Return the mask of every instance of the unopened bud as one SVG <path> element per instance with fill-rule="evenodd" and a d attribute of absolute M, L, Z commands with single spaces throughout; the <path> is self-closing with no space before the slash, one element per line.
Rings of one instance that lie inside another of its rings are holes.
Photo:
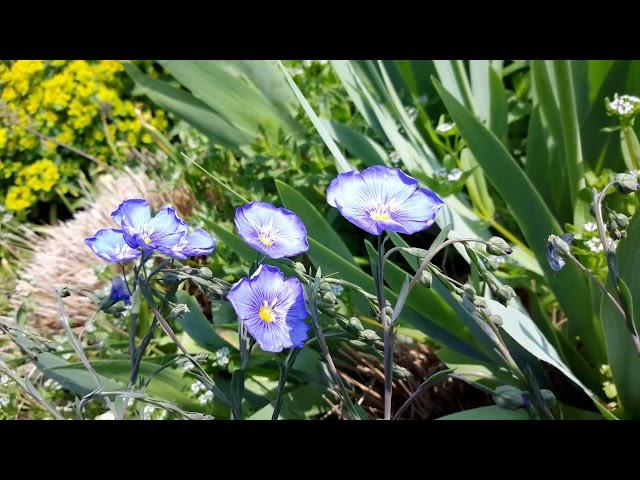
<path fill-rule="evenodd" d="M 636 177 L 629 173 L 622 173 L 617 175 L 616 175 L 615 179 L 618 190 L 622 193 L 627 194 L 635 192 L 640 188 L 640 186 Z"/>
<path fill-rule="evenodd" d="M 496 297 L 500 303 L 506 304 L 511 298 L 515 297 L 515 292 L 511 286 L 507 285 L 502 285 L 497 288 L 495 292 Z"/>
<path fill-rule="evenodd" d="M 542 389 L 541 388 L 540 393 L 545 404 L 548 408 L 552 408 L 555 406 L 556 402 L 556 398 L 554 394 L 550 390 Z"/>
<path fill-rule="evenodd" d="M 322 297 L 322 298 L 326 303 L 330 304 L 334 304 L 338 303 L 336 295 L 331 291 L 327 291 Z"/>
<path fill-rule="evenodd" d="M 629 225 L 629 217 L 621 213 L 616 213 L 611 214 L 611 218 L 619 228 L 624 229 Z"/>
<path fill-rule="evenodd" d="M 387 317 L 392 317 L 393 315 L 393 308 L 389 306 L 385 307 L 385 313 Z"/>
<path fill-rule="evenodd" d="M 320 284 L 319 289 L 325 291 L 331 290 L 331 284 L 327 282 L 323 282 L 321 283 Z"/>
<path fill-rule="evenodd" d="M 393 375 L 394 379 L 403 380 L 409 380 L 412 376 L 411 372 L 405 368 L 399 365 L 395 364 L 394 363 L 393 370 Z"/>
<path fill-rule="evenodd" d="M 213 275 L 211 270 L 207 267 L 201 267 L 199 270 L 199 276 L 204 279 L 208 279 L 206 280 L 213 278 Z"/>
<path fill-rule="evenodd" d="M 528 401 L 524 393 L 514 386 L 508 385 L 504 385 L 496 388 L 493 395 L 493 399 L 496 405 L 503 409 L 512 410 L 516 410 L 528 406 Z"/>
<path fill-rule="evenodd" d="M 302 275 L 306 274 L 306 268 L 303 263 L 299 262 L 295 262 L 293 266 L 294 271 L 299 274 Z"/>
<path fill-rule="evenodd" d="M 365 330 L 364 329 L 361 322 L 357 317 L 350 317 L 348 322 L 349 326 L 354 330 L 359 331 Z"/>
<path fill-rule="evenodd" d="M 500 237 L 491 237 L 485 247 L 487 253 L 498 256 L 510 255 L 513 251 L 506 241 Z"/>
<path fill-rule="evenodd" d="M 426 269 L 421 272 L 420 281 L 420 283 L 427 288 L 429 288 L 432 286 L 433 278 L 432 273 Z"/>
<path fill-rule="evenodd" d="M 468 295 L 475 296 L 476 292 L 473 286 L 469 284 L 465 284 L 463 287 L 464 292 L 468 294 Z"/>
<path fill-rule="evenodd" d="M 493 271 L 499 270 L 498 269 L 500 264 L 500 260 L 498 257 L 494 256 L 489 256 L 484 260 L 484 264 L 488 270 Z"/>
<path fill-rule="evenodd" d="M 380 340 L 379 336 L 375 331 L 370 329 L 367 329 L 360 332 L 359 331 L 359 335 L 362 340 L 369 341 L 373 341 Z"/>

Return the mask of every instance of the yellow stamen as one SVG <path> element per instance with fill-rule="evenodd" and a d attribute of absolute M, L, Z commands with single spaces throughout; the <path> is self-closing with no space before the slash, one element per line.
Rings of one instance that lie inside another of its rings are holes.
<path fill-rule="evenodd" d="M 149 244 L 151 243 L 151 239 L 147 236 L 145 235 L 143 238 L 144 243 L 148 245 Z"/>
<path fill-rule="evenodd" d="M 385 221 L 385 222 L 390 220 L 390 216 L 386 213 L 372 213 L 371 216 L 373 220 L 378 221 Z"/>
<path fill-rule="evenodd" d="M 260 234 L 258 238 L 264 245 L 268 247 L 272 245 L 273 243 L 273 242 L 270 238 L 263 234 Z"/>
<path fill-rule="evenodd" d="M 266 323 L 270 323 L 274 321 L 274 315 L 272 309 L 268 306 L 265 305 L 260 307 L 259 314 L 260 318 Z"/>

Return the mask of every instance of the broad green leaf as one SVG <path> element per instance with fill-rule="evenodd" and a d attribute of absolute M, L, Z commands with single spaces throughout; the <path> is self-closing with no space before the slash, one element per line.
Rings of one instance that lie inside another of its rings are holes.
<path fill-rule="evenodd" d="M 228 123 L 228 121 L 213 111 L 205 104 L 187 92 L 174 87 L 165 82 L 151 78 L 144 74 L 133 64 L 125 62 L 124 66 L 129 75 L 138 86 L 141 92 L 146 95 L 160 107 L 173 113 L 187 122 L 200 131 L 211 140 L 221 144 L 235 151 L 239 151 L 243 147 L 250 145 L 253 140 L 252 136 Z"/>
<path fill-rule="evenodd" d="M 196 97 L 234 126 L 254 138 L 260 135 L 263 130 L 275 134 L 280 127 L 290 130 L 295 128 L 294 121 L 289 115 L 285 115 L 273 105 L 269 101 L 258 89 L 225 71 L 225 64 L 214 61 L 198 60 L 194 61 L 182 60 L 164 60 L 158 62 Z"/>
<path fill-rule="evenodd" d="M 199 304 L 195 298 L 184 291 L 180 290 L 176 294 L 178 302 L 187 305 L 189 311 L 182 317 L 176 321 L 184 331 L 201 347 L 213 352 L 230 344 L 216 333 L 212 325 L 205 317 Z"/>
<path fill-rule="evenodd" d="M 583 163 L 577 109 L 570 64 L 569 60 L 554 60 L 554 66 L 557 83 L 557 93 L 563 138 L 564 154 L 564 162 L 567 168 L 567 179 L 572 202 L 570 203 L 574 208 L 574 224 L 582 225 L 586 216 L 585 204 L 578 197 L 578 192 L 587 185 L 584 178 Z"/>
<path fill-rule="evenodd" d="M 502 329 L 521 346 L 534 356 L 555 367 L 582 389 L 590 398 L 594 398 L 595 394 L 585 386 L 565 364 L 552 344 L 546 338 L 530 318 L 514 307 L 505 307 L 500 303 L 490 299 L 486 299 L 487 305 L 491 312 L 501 317 L 503 321 Z"/>
<path fill-rule="evenodd" d="M 291 187 L 280 181 L 275 181 L 279 195 L 284 207 L 296 213 L 300 218 L 306 227 L 309 236 L 313 237 L 317 241 L 333 251 L 346 260 L 355 263 L 355 261 L 351 253 L 340 237 L 325 219 L 304 196 Z"/>
<path fill-rule="evenodd" d="M 284 74 L 286 79 L 299 102 L 321 137 L 327 147 L 330 151 L 336 163 L 336 167 L 339 172 L 344 172 L 353 170 L 352 166 L 350 165 L 341 152 L 308 102 L 284 66 L 279 62 L 278 64 Z"/>
<path fill-rule="evenodd" d="M 355 157 L 361 160 L 366 166 L 370 166 L 387 163 L 388 159 L 387 154 L 381 146 L 370 138 L 346 125 L 341 124 L 331 121 L 320 119 L 333 139 L 339 143 Z"/>
<path fill-rule="evenodd" d="M 495 405 L 480 407 L 455 413 L 438 418 L 437 420 L 529 420 L 528 414 L 523 410 L 509 410 L 503 409 Z"/>
<path fill-rule="evenodd" d="M 436 79 L 435 86 L 477 161 L 483 168 L 488 178 L 511 210 L 526 240 L 536 256 L 549 284 L 567 315 L 574 330 L 582 339 L 587 349 L 589 358 L 594 362 L 600 362 L 603 358 L 602 345 L 598 340 L 601 334 L 594 320 L 594 313 L 591 308 L 591 293 L 587 281 L 574 265 L 568 265 L 559 273 L 553 272 L 548 265 L 546 255 L 547 236 L 551 234 L 562 235 L 562 230 L 535 188 L 502 143 L 465 108 L 450 95 Z"/>
<path fill-rule="evenodd" d="M 608 358 L 619 399 L 626 418 L 640 419 L 640 355 L 636 352 L 627 327 L 623 319 L 607 298 L 603 296 L 602 305 L 602 313 Z M 620 241 L 616 249 L 617 263 L 620 277 L 626 285 L 632 297 L 633 312 L 636 329 L 640 326 L 638 315 L 640 311 L 640 266 L 640 214 L 636 214 L 627 229 L 627 238 Z M 615 291 L 615 287 L 610 278 L 609 283 L 610 291 Z"/>

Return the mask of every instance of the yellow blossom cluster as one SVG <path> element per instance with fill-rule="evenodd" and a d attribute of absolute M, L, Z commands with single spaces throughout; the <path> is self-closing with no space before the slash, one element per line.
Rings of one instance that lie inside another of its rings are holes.
<path fill-rule="evenodd" d="M 15 61 L 0 61 L 0 201 L 8 210 L 17 211 L 26 210 L 38 200 L 52 200 L 54 195 L 77 194 L 78 190 L 75 180 L 82 170 L 88 171 L 88 161 L 64 146 L 73 146 L 101 161 L 112 163 L 123 157 L 130 148 L 152 143 L 152 137 L 143 129 L 136 112 L 137 107 L 145 121 L 162 132 L 168 129 L 168 121 L 163 111 L 151 108 L 147 105 L 135 105 L 129 94 L 132 86 L 120 61 L 106 60 L 96 61 L 74 60 L 19 60 Z"/>

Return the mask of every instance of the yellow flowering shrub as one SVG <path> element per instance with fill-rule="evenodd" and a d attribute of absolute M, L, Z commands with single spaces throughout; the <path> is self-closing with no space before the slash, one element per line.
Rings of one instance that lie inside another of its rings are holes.
<path fill-rule="evenodd" d="M 96 61 L 76 60 L 18 60 L 14 61 L 0 61 L 0 202 L 8 211 L 29 213 L 29 209 L 38 201 L 55 201 L 77 196 L 80 190 L 75 179 L 83 173 L 90 173 L 93 162 L 66 147 L 70 146 L 85 152 L 97 162 L 115 163 L 123 160 L 131 147 L 137 148 L 152 143 L 152 138 L 142 127 L 136 111 L 150 124 L 162 132 L 168 129 L 168 120 L 163 112 L 139 101 L 135 104 L 131 97 L 132 84 L 119 61 L 107 60 Z"/>

